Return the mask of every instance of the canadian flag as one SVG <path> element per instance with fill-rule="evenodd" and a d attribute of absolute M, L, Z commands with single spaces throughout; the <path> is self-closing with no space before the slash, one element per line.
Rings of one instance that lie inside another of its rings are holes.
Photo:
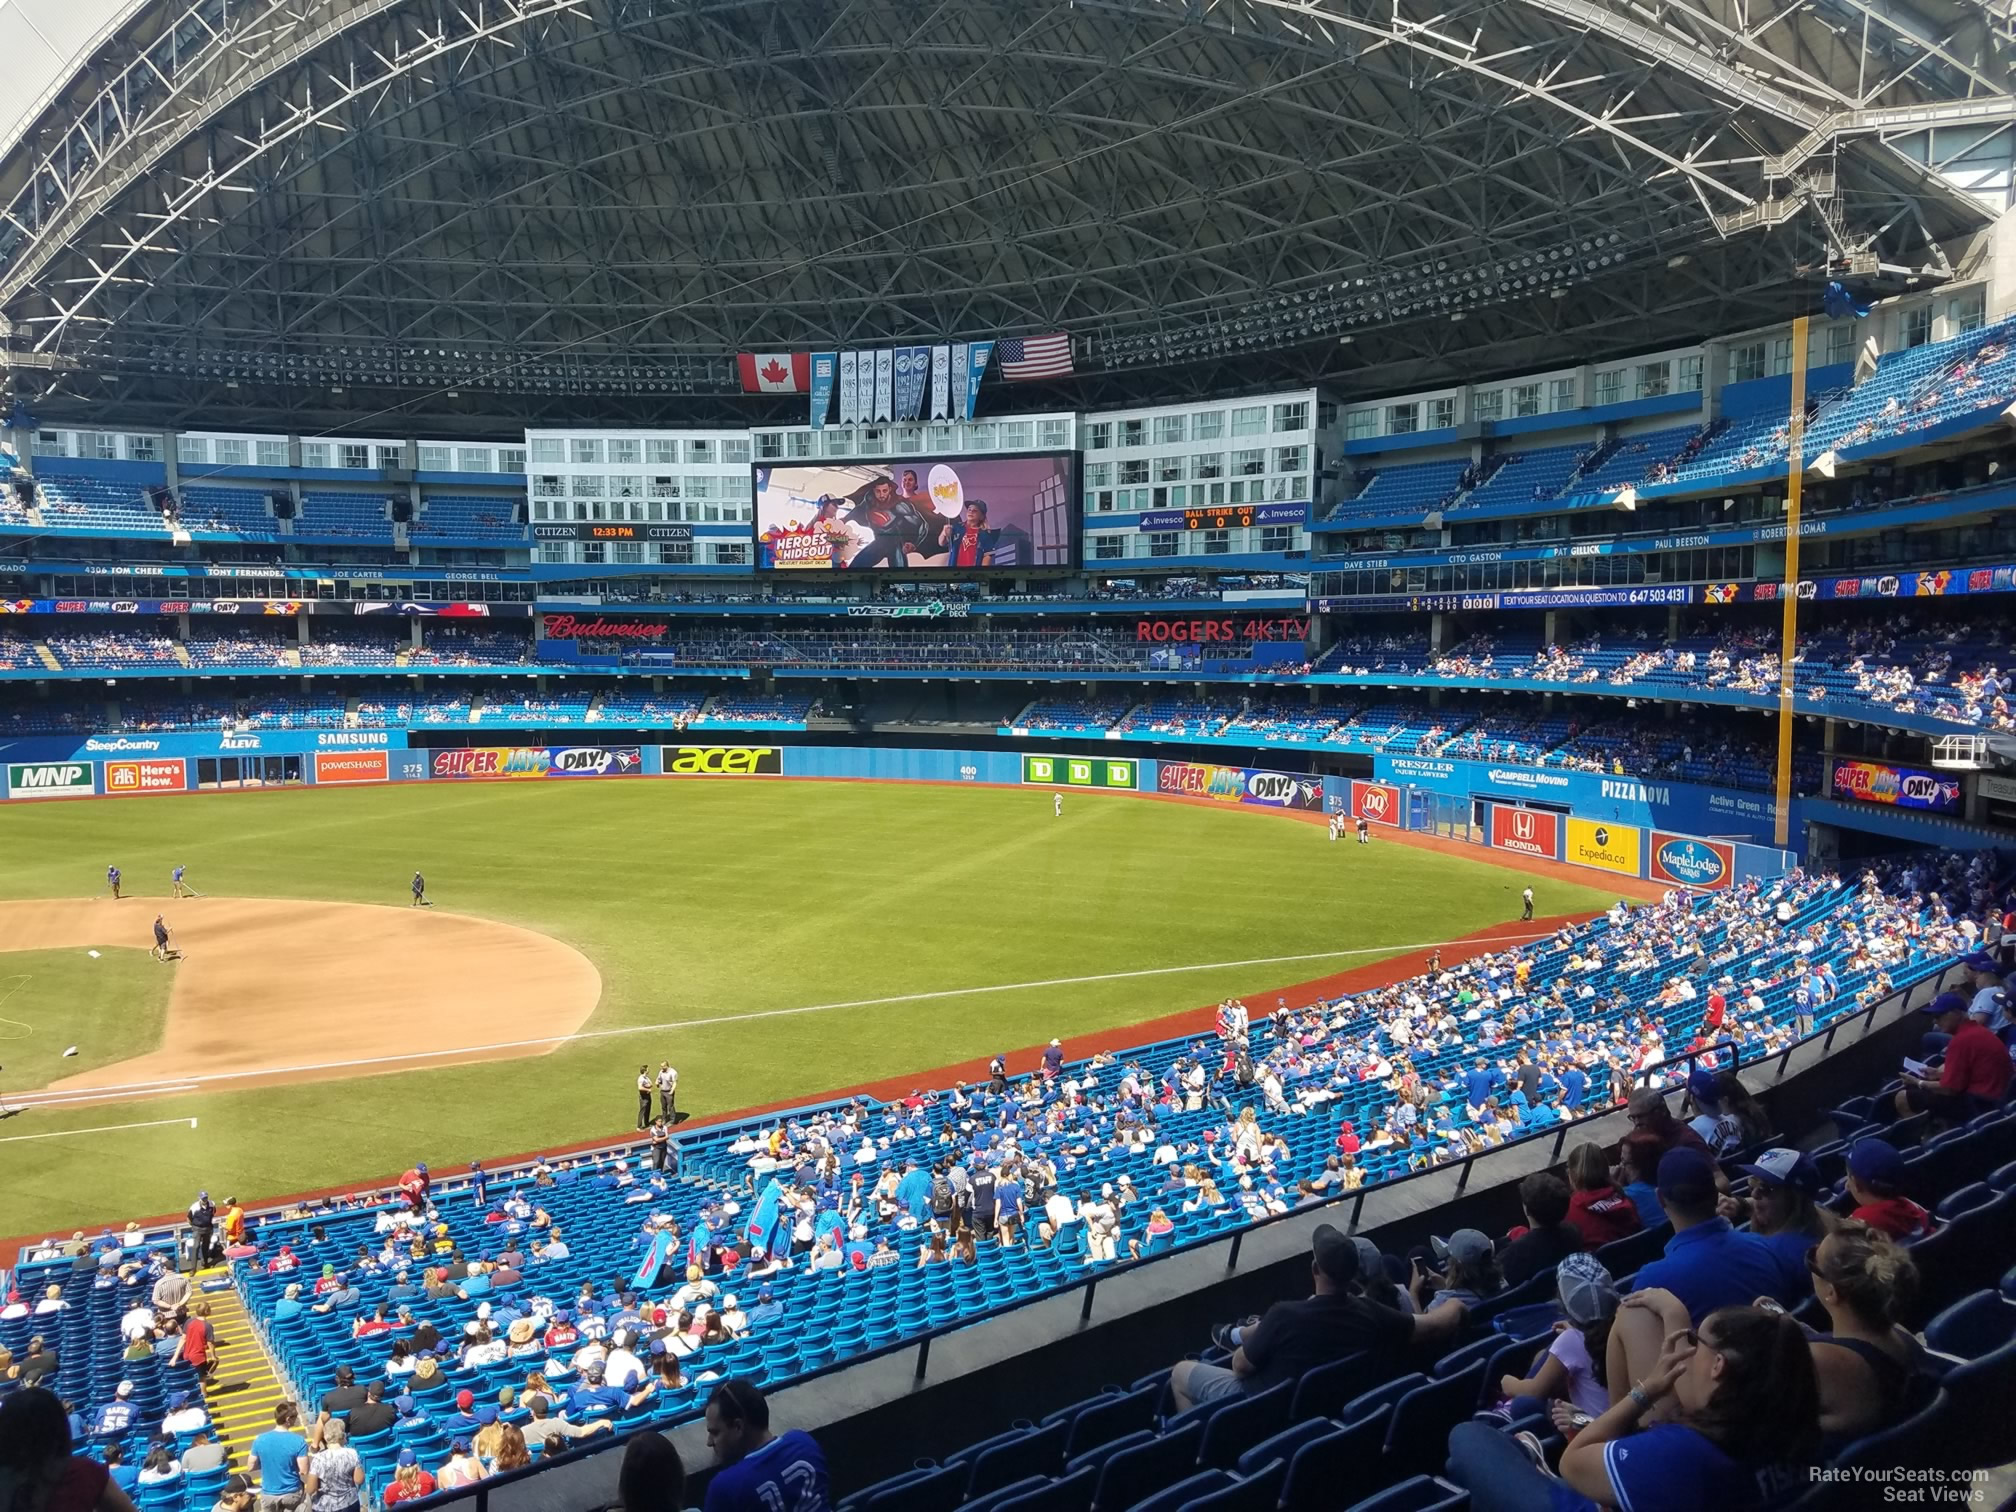
<path fill-rule="evenodd" d="M 805 352 L 790 353 L 739 353 L 738 360 L 741 384 L 744 391 L 752 393 L 793 393 L 810 392 L 810 354 Z"/>

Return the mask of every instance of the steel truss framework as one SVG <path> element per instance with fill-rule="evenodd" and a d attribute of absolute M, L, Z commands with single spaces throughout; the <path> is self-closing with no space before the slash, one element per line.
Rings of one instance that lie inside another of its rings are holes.
<path fill-rule="evenodd" d="M 1065 389 L 1017 395 L 1036 404 L 1114 404 L 1318 380 L 1345 394 L 1594 359 L 1782 318 L 1829 268 L 1936 278 L 1949 271 L 1940 245 L 1984 223 L 1985 209 L 1891 145 L 1905 131 L 2016 124 L 2008 5 L 1944 0 L 1189 0 L 199 0 L 136 20 L 126 51 L 79 74 L 0 164 L 0 308 L 14 382 L 44 410 L 97 409 L 131 419 L 332 423 L 387 405 L 442 429 L 497 429 L 502 418 L 762 419 L 734 390 L 732 353 L 1071 330 L 1085 373 Z"/>

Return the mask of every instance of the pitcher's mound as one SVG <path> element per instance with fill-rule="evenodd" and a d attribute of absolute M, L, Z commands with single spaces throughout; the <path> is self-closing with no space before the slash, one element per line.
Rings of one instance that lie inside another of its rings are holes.
<path fill-rule="evenodd" d="M 583 1025 L 600 999 L 600 975 L 581 953 L 545 935 L 481 918 L 431 910 L 340 903 L 208 897 L 196 900 L 44 900 L 0 902 L 0 951 L 150 945 L 153 916 L 161 912 L 183 957 L 158 969 L 175 973 L 161 1046 L 153 1052 L 54 1083 L 49 1090 L 158 1087 L 197 1079 L 230 1088 L 290 1080 L 315 1080 L 544 1053 Z"/>

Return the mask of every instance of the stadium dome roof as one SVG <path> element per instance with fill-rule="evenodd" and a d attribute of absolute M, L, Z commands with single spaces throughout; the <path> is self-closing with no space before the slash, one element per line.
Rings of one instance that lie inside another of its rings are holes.
<path fill-rule="evenodd" d="M 732 353 L 1071 331 L 1081 372 L 1065 386 L 1017 391 L 1020 404 L 1107 405 L 1316 381 L 1346 395 L 1611 357 L 1784 318 L 1831 272 L 1875 283 L 1950 276 L 1949 249 L 1994 215 L 1911 149 L 1938 125 L 2006 131 L 2016 119 L 2006 7 L 1960 0 L 960 0 L 0 0 L 0 52 L 11 81 L 0 123 L 0 330 L 12 382 L 40 412 L 157 423 L 332 425 L 389 410 L 419 429 L 480 429 L 557 418 L 751 421 L 803 412 L 737 396 Z"/>

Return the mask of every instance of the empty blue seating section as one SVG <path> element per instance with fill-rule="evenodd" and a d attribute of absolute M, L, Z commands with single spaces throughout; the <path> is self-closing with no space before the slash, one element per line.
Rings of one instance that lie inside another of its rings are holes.
<path fill-rule="evenodd" d="M 277 536 L 281 525 L 272 515 L 267 493 L 248 488 L 219 486 L 211 484 L 186 484 L 181 488 L 179 517 L 183 526 L 193 532 L 214 532 L 263 537 Z"/>
<path fill-rule="evenodd" d="M 1663 429 L 1621 438 L 1607 445 L 1567 482 L 1564 492 L 1573 495 L 1589 492 L 1605 492 L 1646 481 L 1654 470 L 1670 463 L 1689 443 L 1702 433 L 1699 425 Z"/>
<path fill-rule="evenodd" d="M 509 496 L 429 495 L 424 496 L 422 506 L 410 529 L 411 539 L 418 541 L 466 542 L 479 545 L 519 545 L 527 541 L 526 528 L 517 518 L 523 513 L 523 499 Z"/>
<path fill-rule="evenodd" d="M 1329 519 L 1344 520 L 1356 515 L 1427 514 L 1443 507 L 1459 493 L 1470 464 L 1466 458 L 1442 461 L 1396 465 L 1377 469 L 1353 497 L 1339 501 L 1330 512 Z"/>
<path fill-rule="evenodd" d="M 45 526 L 53 529 L 110 531 L 120 533 L 168 533 L 163 516 L 146 495 L 147 482 L 125 477 L 109 477 L 83 470 L 66 468 L 63 459 L 44 459 L 36 463 L 36 478 L 40 500 L 40 510 Z M 165 473 L 151 481 L 158 484 L 165 478 Z"/>
<path fill-rule="evenodd" d="M 392 544 L 393 532 L 386 497 L 383 493 L 359 493 L 304 490 L 293 533 L 296 538 Z"/>
<path fill-rule="evenodd" d="M 1594 449 L 1589 443 L 1583 443 L 1540 448 L 1502 455 L 1502 461 L 1494 471 L 1489 471 L 1484 482 L 1465 493 L 1454 505 L 1451 513 L 1549 500 L 1558 496 L 1584 458 Z"/>

